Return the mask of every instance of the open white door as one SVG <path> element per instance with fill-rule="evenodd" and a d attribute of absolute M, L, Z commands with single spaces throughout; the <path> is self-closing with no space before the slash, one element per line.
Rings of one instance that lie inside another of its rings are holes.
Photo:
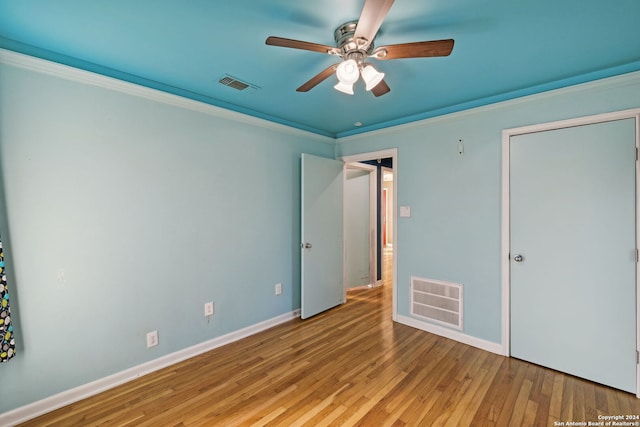
<path fill-rule="evenodd" d="M 344 244 L 343 239 L 343 207 L 344 165 L 341 161 L 302 154 L 301 179 L 301 235 L 302 239 L 301 250 L 301 318 L 305 319 L 343 303 L 345 299 L 343 263 Z"/>

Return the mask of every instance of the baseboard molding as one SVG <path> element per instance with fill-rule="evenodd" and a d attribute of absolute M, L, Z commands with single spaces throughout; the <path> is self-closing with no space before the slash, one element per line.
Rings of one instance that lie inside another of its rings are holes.
<path fill-rule="evenodd" d="M 214 349 L 247 337 L 298 317 L 300 314 L 299 309 L 273 318 L 178 351 L 144 363 L 114 374 L 57 394 L 33 403 L 0 414 L 0 427 L 7 427 L 14 426 L 44 414 L 92 396 L 130 381 Z"/>
<path fill-rule="evenodd" d="M 409 326 L 447 338 L 493 353 L 501 355 L 506 355 L 502 345 L 471 336 L 460 332 L 426 322 L 420 321 L 410 317 L 399 315 L 397 317 L 397 322 Z"/>

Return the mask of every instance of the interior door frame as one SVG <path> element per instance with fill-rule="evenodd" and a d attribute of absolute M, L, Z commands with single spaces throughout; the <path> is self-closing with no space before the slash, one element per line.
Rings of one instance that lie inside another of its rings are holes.
<path fill-rule="evenodd" d="M 382 179 L 383 191 L 384 189 L 384 174 L 386 173 L 390 173 L 393 177 L 393 169 L 382 166 Z M 393 235 L 391 239 L 389 239 L 389 227 L 388 223 L 389 217 L 389 210 L 383 214 L 385 214 L 387 218 L 387 242 L 392 239 L 391 246 L 392 248 L 393 246 Z M 389 194 L 387 191 L 387 206 L 390 204 L 393 211 L 393 200 L 389 204 Z M 391 221 L 391 231 L 393 231 L 393 221 Z M 391 218 L 393 218 L 393 213 L 392 211 L 391 214 Z M 384 250 L 384 245 L 383 248 Z"/>
<path fill-rule="evenodd" d="M 388 194 L 388 189 L 383 187 L 381 190 L 382 191 L 381 214 L 382 241 L 382 246 L 384 249 L 387 245 L 388 235 L 387 237 L 388 231 L 388 223 L 387 219 L 388 213 L 388 199 L 387 201 Z M 384 171 L 383 174 L 384 177 Z"/>
<path fill-rule="evenodd" d="M 393 198 L 389 200 L 389 195 L 387 190 L 384 186 L 384 177 L 385 173 L 390 173 L 395 180 L 394 168 L 383 167 L 381 168 L 382 174 L 382 192 L 387 192 L 386 196 L 387 198 L 387 204 L 385 207 L 382 203 L 380 215 L 383 215 L 382 211 L 387 209 L 383 216 L 386 216 L 387 223 L 382 227 L 386 227 L 387 243 L 390 235 L 392 238 L 392 248 L 394 248 L 393 244 L 393 240 L 395 237 L 395 230 L 393 227 L 393 219 L 391 222 L 391 232 L 389 232 L 389 212 L 392 211 L 392 220 L 395 216 L 393 212 L 395 206 L 393 202 Z M 385 271 L 384 268 L 384 263 L 383 261 L 382 275 L 384 276 Z M 384 251 L 385 246 L 383 243 L 381 251 Z M 395 194 L 393 190 L 393 183 L 392 186 L 392 192 Z M 393 252 L 395 256 L 397 252 Z"/>
<path fill-rule="evenodd" d="M 510 305 L 510 288 L 511 284 L 510 265 L 510 160 L 510 137 L 525 134 L 607 122 L 626 119 L 635 119 L 636 129 L 636 156 L 640 147 L 640 108 L 627 110 L 539 124 L 502 130 L 502 181 L 501 232 L 502 237 L 501 246 L 502 308 L 502 355 L 511 356 L 510 347 L 511 320 Z M 640 282 L 637 261 L 636 263 L 636 351 L 640 353 Z M 640 210 L 640 164 L 636 160 L 636 250 L 637 254 L 640 240 L 639 214 Z M 640 366 L 636 364 L 636 396 L 640 399 Z"/>
<path fill-rule="evenodd" d="M 398 165 L 398 148 L 392 148 L 378 151 L 338 157 L 338 159 L 346 163 L 358 162 L 386 158 L 392 158 L 393 171 L 394 175 L 393 188 L 393 202 L 394 210 L 397 205 L 397 192 L 399 170 Z M 394 252 L 393 261 L 392 290 L 392 320 L 396 322 L 398 317 L 397 310 L 397 269 L 399 249 L 399 242 L 397 230 L 397 221 L 398 215 L 393 214 L 393 226 Z"/>

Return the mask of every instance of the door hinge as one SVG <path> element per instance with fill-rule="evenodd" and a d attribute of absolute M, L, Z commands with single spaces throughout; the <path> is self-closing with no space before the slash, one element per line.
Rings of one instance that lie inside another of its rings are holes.
<path fill-rule="evenodd" d="M 640 251 L 637 247 L 636 252 L 636 263 L 640 263 Z"/>
<path fill-rule="evenodd" d="M 636 161 L 640 160 L 639 159 L 639 155 L 638 148 L 637 146 L 635 150 L 636 154 Z"/>
<path fill-rule="evenodd" d="M 640 351 L 636 351 L 636 363 L 637 365 L 640 364 Z"/>

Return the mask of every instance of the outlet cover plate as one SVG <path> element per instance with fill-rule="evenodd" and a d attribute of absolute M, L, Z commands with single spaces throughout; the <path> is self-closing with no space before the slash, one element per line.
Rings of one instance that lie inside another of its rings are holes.
<path fill-rule="evenodd" d="M 211 316 L 214 314 L 214 303 L 212 302 L 208 302 L 204 304 L 204 314 L 206 317 Z"/>
<path fill-rule="evenodd" d="M 275 283 L 275 295 L 281 295 L 282 291 L 282 285 L 281 283 L 277 283 L 276 285 Z"/>
<path fill-rule="evenodd" d="M 146 336 L 147 348 L 150 348 L 158 345 L 158 333 L 156 329 L 155 331 L 148 332 Z"/>

